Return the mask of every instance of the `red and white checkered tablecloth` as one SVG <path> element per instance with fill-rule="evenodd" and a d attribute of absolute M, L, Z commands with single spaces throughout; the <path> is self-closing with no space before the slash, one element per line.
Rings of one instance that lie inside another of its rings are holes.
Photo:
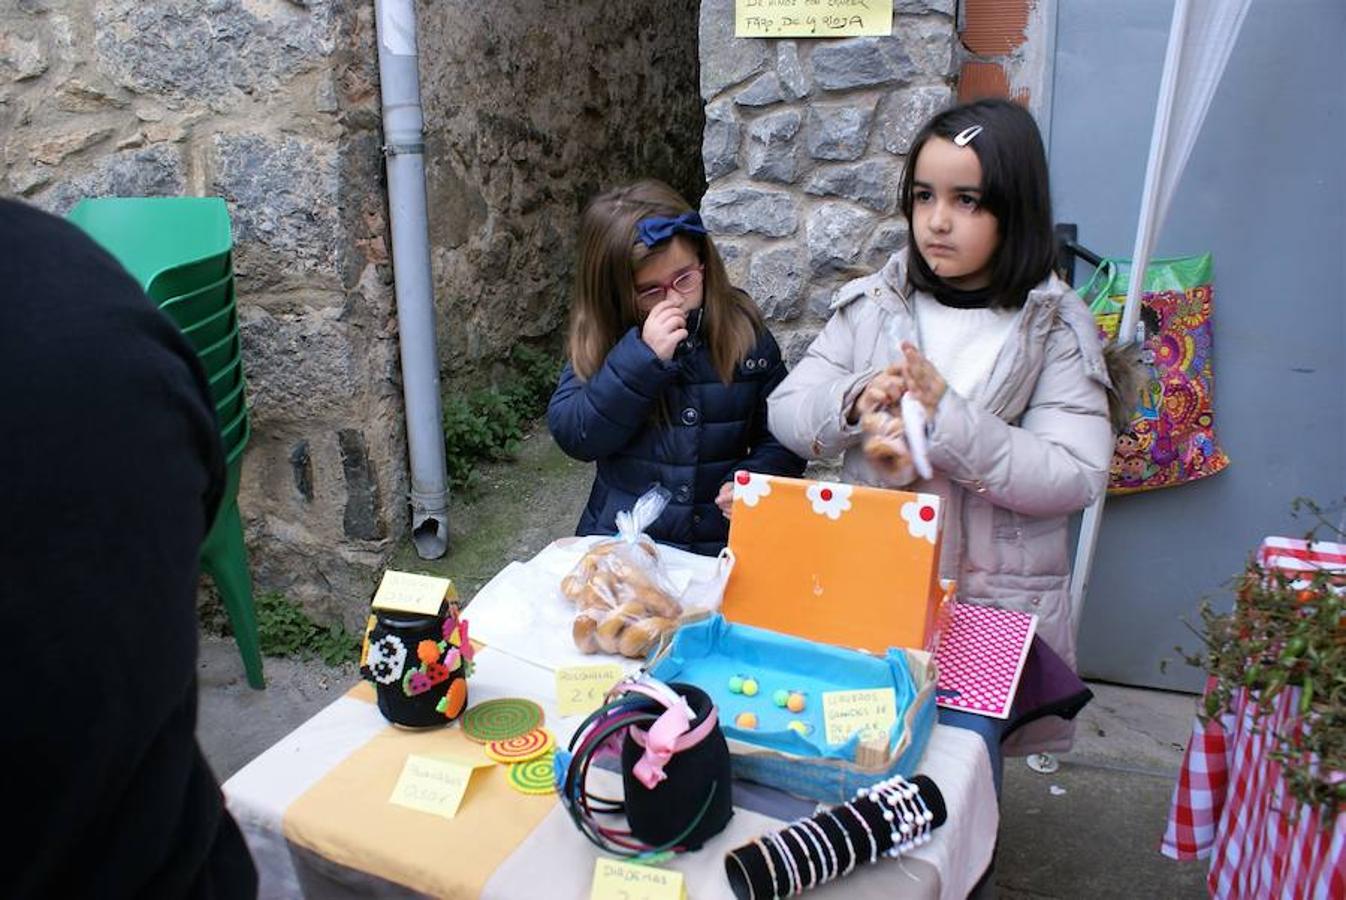
<path fill-rule="evenodd" d="M 1230 712 L 1206 725 L 1196 720 L 1175 789 L 1161 852 L 1175 859 L 1211 858 L 1207 884 L 1214 898 L 1346 898 L 1346 813 L 1339 814 L 1332 827 L 1323 828 L 1315 811 L 1296 802 L 1288 792 L 1279 764 L 1270 757 L 1276 733 L 1295 724 L 1300 689 L 1288 688 L 1277 695 L 1271 714 L 1259 717 L 1246 692 L 1237 693 Z"/>

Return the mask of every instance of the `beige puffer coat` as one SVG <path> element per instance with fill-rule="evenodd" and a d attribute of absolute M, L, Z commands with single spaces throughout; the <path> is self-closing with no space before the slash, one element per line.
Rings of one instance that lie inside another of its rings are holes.
<path fill-rule="evenodd" d="M 878 273 L 846 283 L 834 296 L 832 317 L 802 359 L 768 400 L 770 429 L 784 445 L 807 458 L 828 458 L 844 452 L 843 477 L 845 481 L 939 493 L 947 502 L 940 575 L 957 579 L 962 600 L 1036 613 L 1039 635 L 1071 665 L 1075 665 L 1075 624 L 1070 622 L 1068 516 L 1091 503 L 1105 489 L 1114 436 L 1108 415 L 1109 379 L 1093 318 L 1079 297 L 1054 275 L 1030 292 L 978 396 L 967 399 L 947 390 L 935 413 L 929 442 L 934 478 L 909 485 L 885 484 L 867 462 L 860 447 L 863 432 L 845 422 L 846 413 L 872 376 L 899 359 L 898 341 L 919 343 L 905 267 L 907 251 L 900 251 Z M 1073 731 L 1069 724 L 1049 717 L 1025 728 L 1005 750 L 1016 753 L 1069 750 Z"/>

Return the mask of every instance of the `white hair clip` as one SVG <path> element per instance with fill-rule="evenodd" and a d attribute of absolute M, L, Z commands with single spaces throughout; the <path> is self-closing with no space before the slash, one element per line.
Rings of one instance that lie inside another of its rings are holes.
<path fill-rule="evenodd" d="M 959 147 L 965 147 L 984 130 L 982 125 L 974 125 L 966 128 L 952 138 L 953 143 Z"/>

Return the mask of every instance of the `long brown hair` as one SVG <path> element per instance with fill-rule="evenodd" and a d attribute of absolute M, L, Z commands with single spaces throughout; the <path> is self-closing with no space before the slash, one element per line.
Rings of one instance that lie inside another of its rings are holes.
<path fill-rule="evenodd" d="M 588 204 L 580 218 L 577 263 L 567 348 L 573 370 L 583 380 L 588 380 L 601 366 L 608 353 L 626 330 L 643 322 L 634 297 L 635 269 L 651 256 L 662 251 L 667 243 L 648 248 L 637 240 L 637 222 L 652 216 L 678 216 L 692 209 L 674 189 L 657 180 L 645 179 L 598 195 Z M 679 233 L 695 245 L 704 268 L 702 322 L 714 366 L 724 384 L 732 382 L 735 369 L 753 347 L 762 320 L 759 311 L 748 295 L 730 284 L 722 261 L 709 235 Z"/>

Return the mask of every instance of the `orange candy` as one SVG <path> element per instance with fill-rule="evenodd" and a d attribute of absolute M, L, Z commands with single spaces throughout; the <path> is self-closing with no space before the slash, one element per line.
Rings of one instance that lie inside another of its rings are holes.
<path fill-rule="evenodd" d="M 758 723 L 757 716 L 751 712 L 742 712 L 735 718 L 735 723 L 740 729 L 751 730 L 756 729 Z"/>

